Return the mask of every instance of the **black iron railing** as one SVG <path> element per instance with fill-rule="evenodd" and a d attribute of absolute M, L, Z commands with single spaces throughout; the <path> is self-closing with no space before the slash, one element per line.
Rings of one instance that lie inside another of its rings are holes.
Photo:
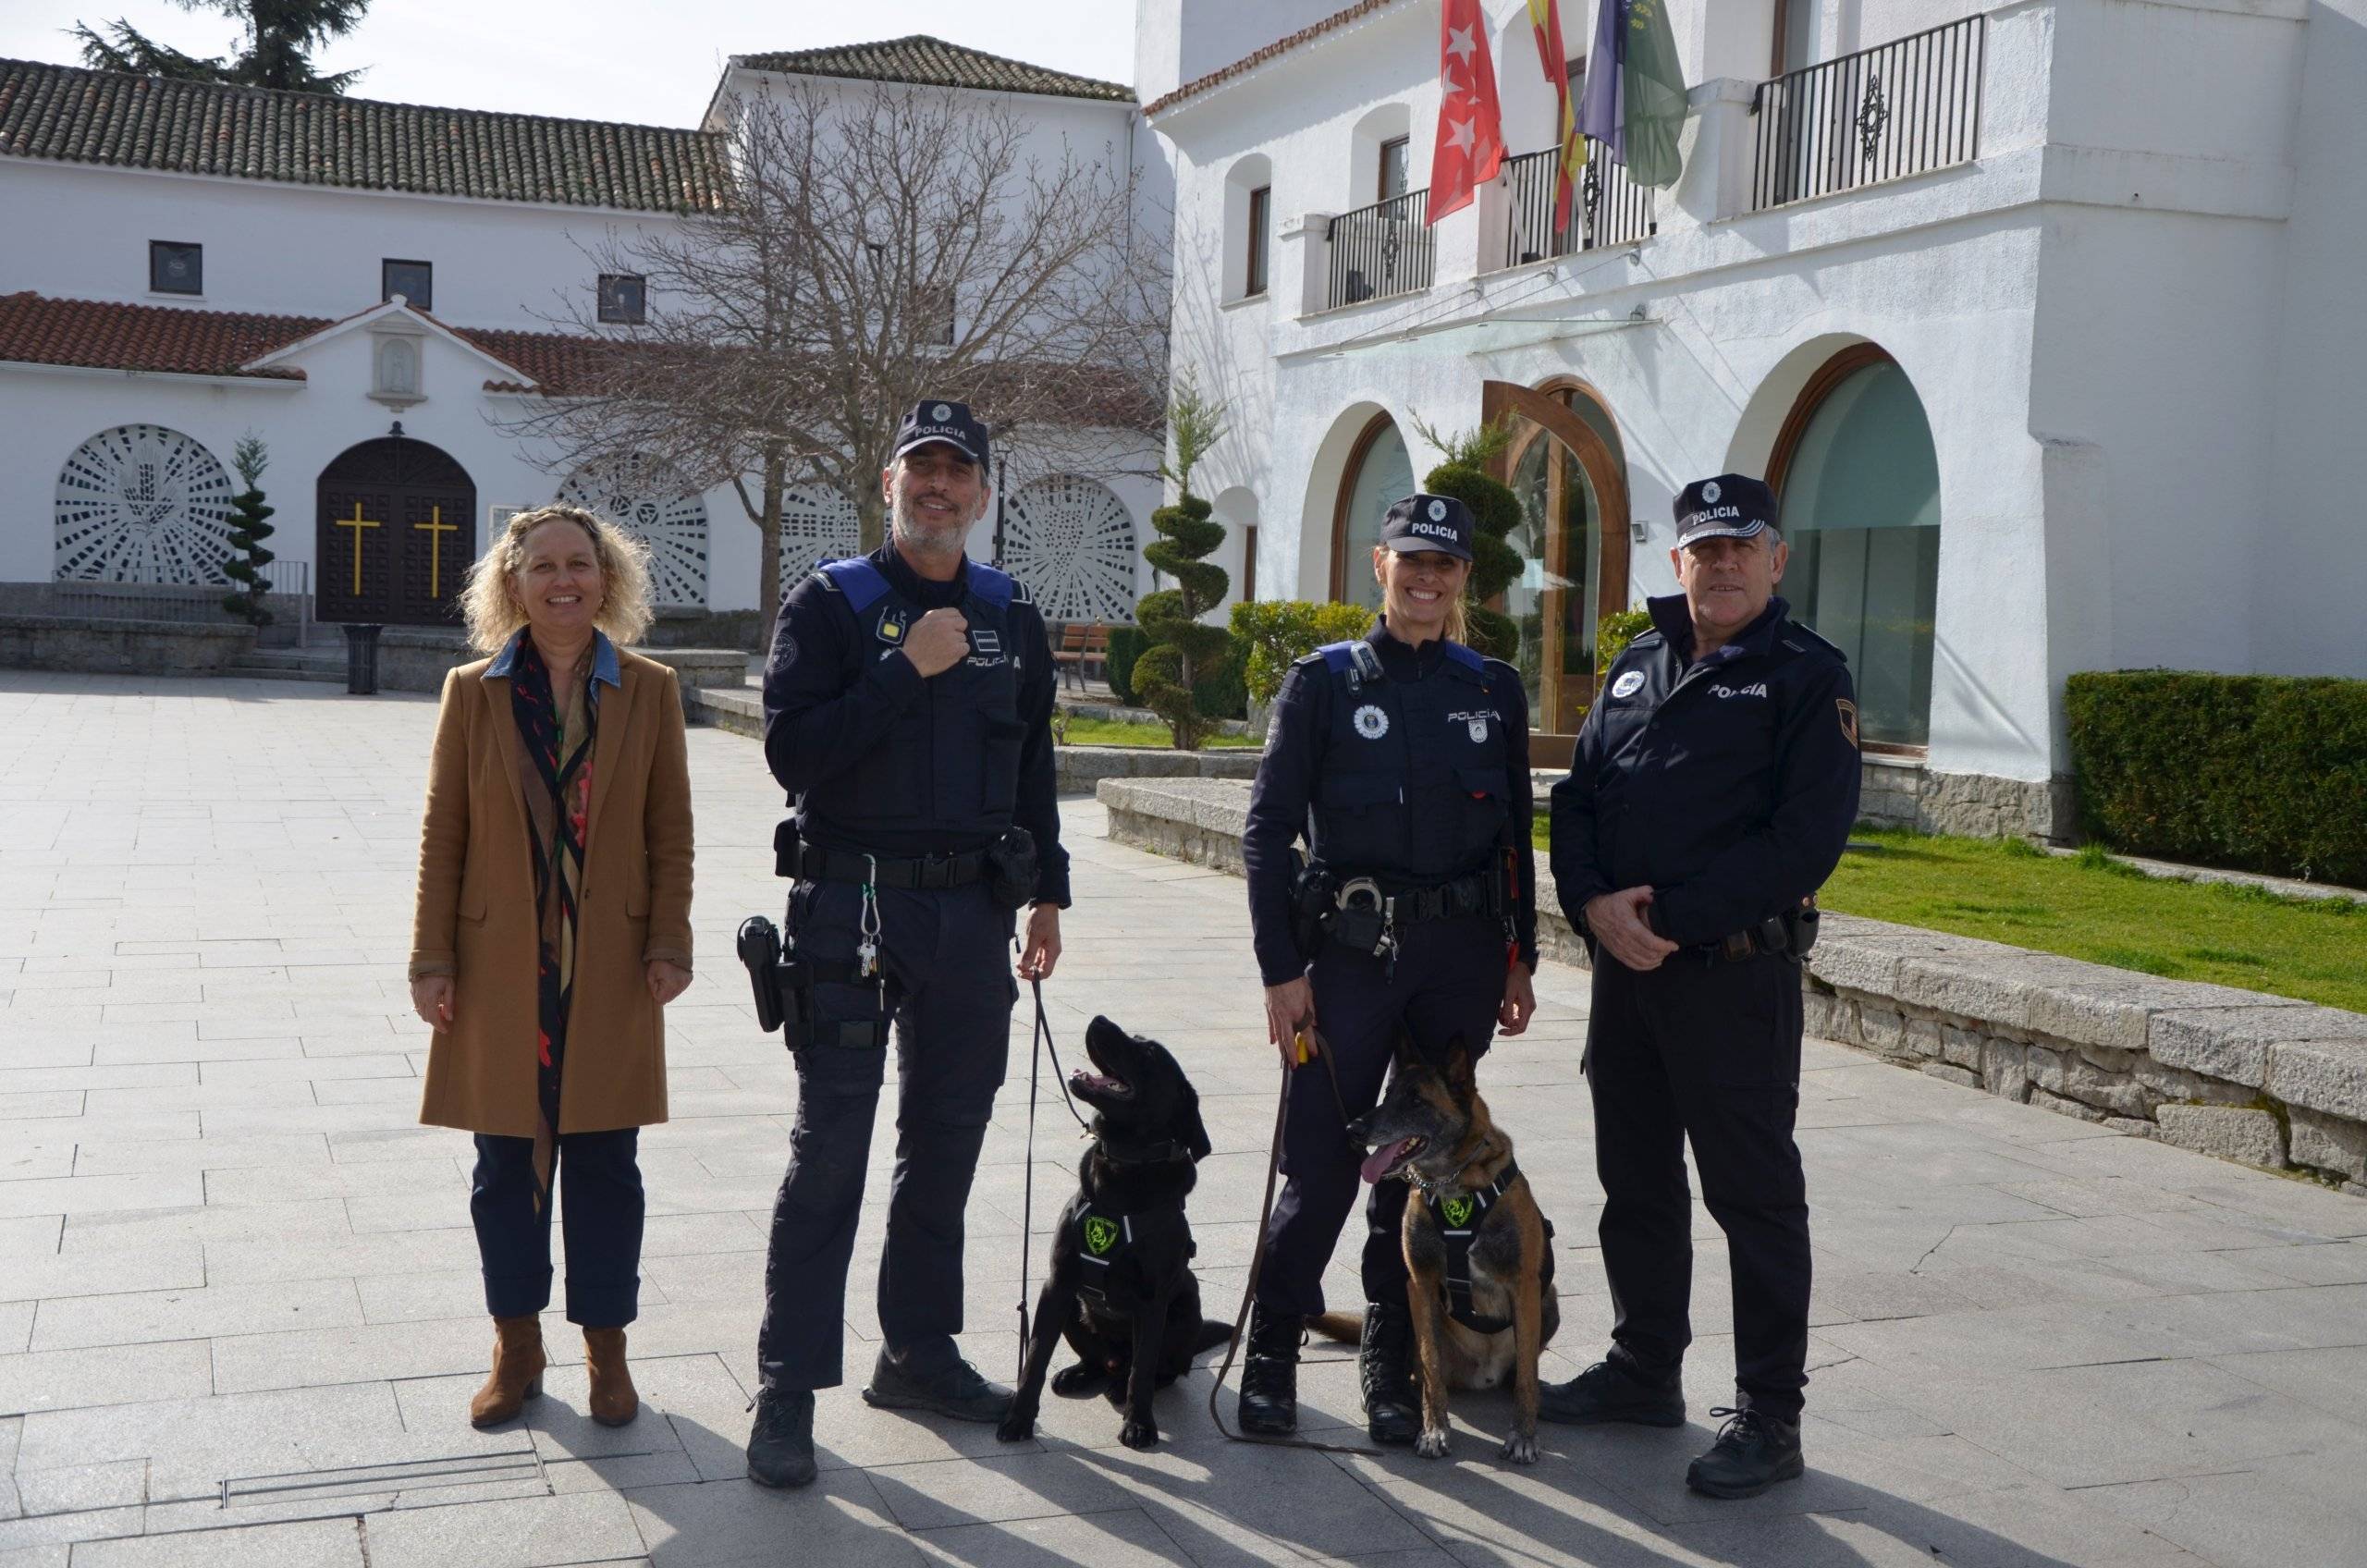
<path fill-rule="evenodd" d="M 1819 197 L 1968 161 L 1978 153 L 1985 18 L 1977 15 L 1760 83 L 1752 104 L 1757 125 L 1752 198 L 1754 210 Z"/>
<path fill-rule="evenodd" d="M 1426 226 L 1427 190 L 1411 191 L 1331 218 L 1327 227 L 1329 263 L 1327 309 L 1429 288 L 1433 280 L 1434 254 L 1431 233 Z"/>
<path fill-rule="evenodd" d="M 1502 266 L 1515 266 L 1588 250 L 1634 243 L 1657 231 L 1652 189 L 1634 183 L 1624 165 L 1613 162 L 1604 145 L 1588 137 L 1588 161 L 1578 181 L 1568 224 L 1557 229 L 1553 222 L 1558 190 L 1556 148 L 1509 158 L 1502 165 L 1510 209 Z"/>

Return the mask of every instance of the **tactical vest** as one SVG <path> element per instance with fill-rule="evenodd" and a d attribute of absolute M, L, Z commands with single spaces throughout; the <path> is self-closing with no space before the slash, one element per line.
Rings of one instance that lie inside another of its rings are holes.
<path fill-rule="evenodd" d="M 1441 1197 L 1438 1193 L 1425 1190 L 1422 1196 L 1441 1238 L 1446 1256 L 1444 1277 L 1451 1317 L 1476 1332 L 1492 1334 L 1513 1327 L 1512 1320 L 1483 1315 L 1476 1308 L 1470 1255 L 1478 1229 L 1487 1213 L 1520 1176 L 1516 1164 L 1508 1161 L 1490 1186 Z"/>
<path fill-rule="evenodd" d="M 967 568 L 966 592 L 957 606 L 968 621 L 970 655 L 925 683 L 923 693 L 899 714 L 887 736 L 853 764 L 812 786 L 800 799 L 801 815 L 850 836 L 859 849 L 865 830 L 941 831 L 950 849 L 975 847 L 996 839 L 1012 824 L 1024 727 L 1018 706 L 1022 658 L 1013 633 L 1012 605 L 1024 595 L 1012 577 L 974 561 Z M 859 629 L 848 671 L 850 684 L 860 680 L 865 665 L 896 654 L 925 611 L 901 594 L 872 561 L 860 557 L 827 563 L 816 570 L 827 586 L 843 597 Z"/>
<path fill-rule="evenodd" d="M 1490 700 L 1490 681 L 1481 655 L 1450 641 L 1435 668 L 1418 680 L 1390 680 L 1368 642 L 1329 644 L 1318 651 L 1333 679 L 1332 702 L 1309 819 L 1312 856 L 1342 876 L 1371 875 L 1410 882 L 1433 882 L 1484 870 L 1508 815 L 1512 748 L 1505 717 Z"/>

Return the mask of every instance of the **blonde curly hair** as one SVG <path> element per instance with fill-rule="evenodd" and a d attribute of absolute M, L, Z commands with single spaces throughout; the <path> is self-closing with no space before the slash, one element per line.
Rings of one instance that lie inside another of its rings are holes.
<path fill-rule="evenodd" d="M 552 504 L 514 513 L 490 548 L 472 565 L 460 602 L 469 642 L 478 652 L 497 653 L 528 619 L 516 588 L 516 578 L 525 566 L 527 538 L 545 522 L 564 521 L 579 526 L 588 536 L 603 577 L 603 603 L 594 624 L 619 645 L 638 641 L 653 620 L 647 547 L 616 525 L 580 507 Z"/>

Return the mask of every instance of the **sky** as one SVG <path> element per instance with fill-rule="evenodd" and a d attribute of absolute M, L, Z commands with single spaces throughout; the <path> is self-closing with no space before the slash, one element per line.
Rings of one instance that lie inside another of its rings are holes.
<path fill-rule="evenodd" d="M 855 43 L 919 33 L 1053 68 L 1132 84 L 1134 6 L 1125 0 L 867 0 L 858 6 L 803 0 L 766 7 L 737 0 L 376 0 L 358 29 L 318 56 L 323 69 L 370 68 L 351 92 L 374 99 L 657 125 L 693 126 L 703 114 L 728 55 Z M 80 64 L 79 45 L 66 32 L 77 22 L 124 18 L 164 43 L 200 55 L 227 55 L 239 33 L 239 23 L 212 10 L 192 14 L 163 0 L 0 0 L 0 56 Z"/>

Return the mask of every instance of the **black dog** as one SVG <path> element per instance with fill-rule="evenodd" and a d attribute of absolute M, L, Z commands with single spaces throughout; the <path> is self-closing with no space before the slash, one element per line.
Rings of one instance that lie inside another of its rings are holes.
<path fill-rule="evenodd" d="M 1086 1033 L 1086 1049 L 1096 1071 L 1072 1073 L 1071 1092 L 1094 1108 L 1093 1145 L 1080 1164 L 1081 1189 L 1062 1211 L 1051 1255 L 1050 1271 L 1036 1304 L 1023 1375 L 998 1436 L 1007 1442 L 1031 1438 L 1055 1341 L 1064 1335 L 1081 1359 L 1051 1380 L 1055 1392 L 1074 1396 L 1104 1390 L 1126 1415 L 1119 1438 L 1129 1449 L 1152 1449 L 1159 1437 L 1152 1411 L 1152 1393 L 1188 1370 L 1196 1354 L 1225 1341 L 1231 1327 L 1203 1319 L 1184 1203 L 1196 1180 L 1195 1163 L 1211 1149 L 1194 1089 L 1166 1047 L 1096 1016 Z"/>

